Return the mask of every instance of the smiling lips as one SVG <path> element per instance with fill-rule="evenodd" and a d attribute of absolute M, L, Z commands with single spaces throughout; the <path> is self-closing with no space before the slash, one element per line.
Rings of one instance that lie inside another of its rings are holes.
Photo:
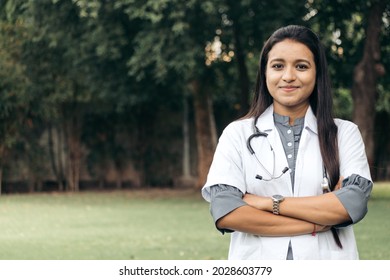
<path fill-rule="evenodd" d="M 299 88 L 299 86 L 283 86 L 279 87 L 284 91 L 287 92 L 291 92 Z"/>

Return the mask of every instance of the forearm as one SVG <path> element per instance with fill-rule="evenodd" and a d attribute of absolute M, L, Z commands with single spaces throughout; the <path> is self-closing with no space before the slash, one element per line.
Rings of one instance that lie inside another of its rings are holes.
<path fill-rule="evenodd" d="M 279 215 L 275 215 L 269 212 L 260 210 L 250 206 L 243 206 L 234 210 L 217 221 L 217 227 L 237 231 L 264 236 L 290 236 L 308 234 L 312 233 L 314 231 L 319 231 L 324 229 L 323 227 L 314 225 L 313 223 L 289 217 Z"/>
<path fill-rule="evenodd" d="M 280 213 L 285 216 L 291 217 L 323 225 L 335 225 L 340 224 L 346 222 L 350 220 L 348 213 L 340 201 L 334 193 L 328 193 L 323 195 L 318 196 L 306 197 L 296 197 L 286 198 L 284 202 L 280 204 Z"/>
<path fill-rule="evenodd" d="M 336 225 L 350 220 L 348 213 L 336 195 L 332 193 L 328 193 L 323 195 L 307 197 L 287 197 L 280 205 L 280 215 L 289 217 L 317 224 L 326 225 Z M 267 197 L 263 197 L 249 194 L 245 194 L 244 200 L 250 205 L 260 210 L 272 212 L 272 199 Z"/>

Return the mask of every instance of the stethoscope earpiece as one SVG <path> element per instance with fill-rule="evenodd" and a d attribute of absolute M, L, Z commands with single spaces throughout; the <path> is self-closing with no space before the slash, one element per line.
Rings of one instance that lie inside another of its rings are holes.
<path fill-rule="evenodd" d="M 255 178 L 259 180 L 270 181 L 274 179 L 278 179 L 279 178 L 289 170 L 291 170 L 287 167 L 285 167 L 282 171 L 282 173 L 278 176 L 277 177 L 271 176 L 271 178 L 269 179 L 265 179 L 261 176 L 257 174 L 255 177 Z"/>

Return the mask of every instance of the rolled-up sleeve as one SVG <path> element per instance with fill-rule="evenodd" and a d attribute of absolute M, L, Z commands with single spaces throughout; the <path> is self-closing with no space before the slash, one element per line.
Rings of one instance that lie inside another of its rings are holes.
<path fill-rule="evenodd" d="M 215 225 L 218 220 L 231 212 L 237 208 L 238 208 L 247 204 L 242 200 L 243 194 L 240 190 L 235 187 L 227 185 L 222 184 L 218 184 L 210 187 L 210 194 L 211 198 L 210 203 L 210 212 L 213 218 Z M 223 234 L 226 232 L 232 232 L 232 230 L 219 228 L 216 226 L 219 231 Z"/>
<path fill-rule="evenodd" d="M 341 189 L 334 191 L 334 193 L 338 198 L 348 213 L 352 221 L 338 225 L 336 227 L 342 227 L 354 224 L 360 221 L 364 218 L 368 211 L 368 207 L 367 207 L 371 192 L 372 191 L 373 183 L 369 180 L 356 174 L 353 174 L 347 178 L 343 180 Z"/>

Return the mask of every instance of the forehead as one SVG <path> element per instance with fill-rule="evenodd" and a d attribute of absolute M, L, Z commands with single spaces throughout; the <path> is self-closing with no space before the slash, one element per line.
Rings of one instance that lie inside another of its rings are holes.
<path fill-rule="evenodd" d="M 287 39 L 282 41 L 275 44 L 270 51 L 268 55 L 268 60 L 269 62 L 276 59 L 279 60 L 291 61 L 302 60 L 306 60 L 314 63 L 314 56 L 310 49 L 305 45 L 299 42 Z"/>

